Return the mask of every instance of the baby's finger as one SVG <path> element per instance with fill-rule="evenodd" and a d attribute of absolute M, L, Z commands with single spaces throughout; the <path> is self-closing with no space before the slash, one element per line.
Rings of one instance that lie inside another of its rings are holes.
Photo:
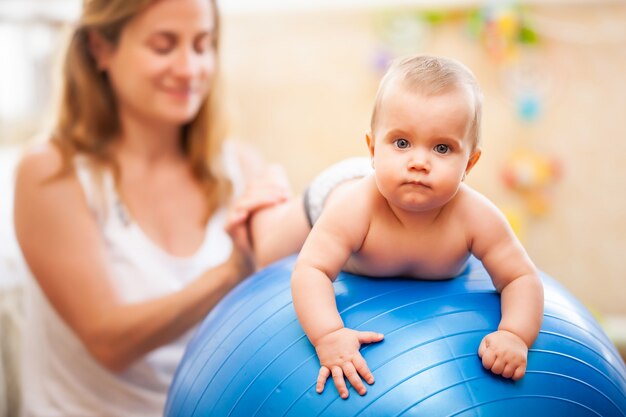
<path fill-rule="evenodd" d="M 370 385 L 374 383 L 374 377 L 369 368 L 366 362 L 360 353 L 357 354 L 353 360 L 353 363 L 357 371 L 362 378 Z"/>
<path fill-rule="evenodd" d="M 497 358 L 493 364 L 490 369 L 494 374 L 501 375 L 503 372 L 505 367 L 505 363 L 503 359 L 501 358 Z"/>
<path fill-rule="evenodd" d="M 514 374 L 517 368 L 517 366 L 512 363 L 507 363 L 509 364 L 506 364 L 501 374 L 502 377 L 507 378 L 511 378 Z"/>
<path fill-rule="evenodd" d="M 358 332 L 358 335 L 359 343 L 364 344 L 379 342 L 384 339 L 384 335 L 380 333 L 369 331 L 360 331 L 362 332 Z"/>
<path fill-rule="evenodd" d="M 316 392 L 318 393 L 322 393 L 324 389 L 325 385 L 326 382 L 331 373 L 329 369 L 325 366 L 322 366 L 320 369 L 317 380 L 316 387 Z"/>
<path fill-rule="evenodd" d="M 340 366 L 333 366 L 331 370 L 332 377 L 335 384 L 337 390 L 341 398 L 345 399 L 348 398 L 349 394 L 344 378 L 343 372 Z"/>
<path fill-rule="evenodd" d="M 487 369 L 491 369 L 496 360 L 496 356 L 493 350 L 489 350 L 484 343 L 484 339 L 479 349 L 479 357 L 481 357 L 482 361 L 483 367 Z"/>
<path fill-rule="evenodd" d="M 479 357 L 481 357 L 481 359 L 486 352 L 487 352 L 488 348 L 489 345 L 487 340 L 487 336 L 483 338 L 479 346 L 478 353 Z"/>
<path fill-rule="evenodd" d="M 366 389 L 355 367 L 351 362 L 348 362 L 343 365 L 343 371 L 345 376 L 356 391 L 361 395 L 365 395 Z"/>
<path fill-rule="evenodd" d="M 523 364 L 516 369 L 512 377 L 512 379 L 516 381 L 522 378 L 525 374 L 527 366 L 526 364 Z"/>

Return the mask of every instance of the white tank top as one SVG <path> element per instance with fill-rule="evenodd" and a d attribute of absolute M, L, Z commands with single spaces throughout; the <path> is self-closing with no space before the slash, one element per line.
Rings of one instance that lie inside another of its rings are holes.
<path fill-rule="evenodd" d="M 23 334 L 22 367 L 23 416 L 28 417 L 133 417 L 162 416 L 167 391 L 192 331 L 170 344 L 157 349 L 136 362 L 121 374 L 112 373 L 95 361 L 74 333 L 59 316 L 39 288 L 32 275 L 26 280 L 26 319 Z M 194 255 L 184 258 L 171 256 L 148 238 L 139 227 L 126 216 L 115 191 L 112 175 L 104 173 L 101 183 L 97 181 L 84 158 L 76 158 L 75 163 L 77 175 L 87 200 L 97 220 L 104 239 L 112 283 L 126 302 L 138 302 L 177 291 L 199 276 L 208 269 L 225 261 L 231 253 L 232 242 L 224 230 L 225 209 L 218 211 L 207 224 L 204 242 Z M 243 185 L 240 167 L 231 143 L 224 147 L 224 164 L 233 182 L 236 195 Z M 102 184 L 101 191 L 96 184 Z"/>

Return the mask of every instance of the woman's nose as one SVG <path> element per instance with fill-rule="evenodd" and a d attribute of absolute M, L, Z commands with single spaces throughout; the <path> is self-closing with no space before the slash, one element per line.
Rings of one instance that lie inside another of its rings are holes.
<path fill-rule="evenodd" d="M 202 57 L 194 51 L 188 48 L 181 48 L 177 53 L 174 64 L 174 71 L 177 76 L 184 77 L 190 77 L 195 75 L 200 69 L 202 65 Z"/>

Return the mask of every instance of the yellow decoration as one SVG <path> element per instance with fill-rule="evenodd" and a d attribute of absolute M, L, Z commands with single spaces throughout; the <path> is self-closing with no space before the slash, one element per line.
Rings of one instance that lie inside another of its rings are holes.
<path fill-rule="evenodd" d="M 549 210 L 550 204 L 550 191 L 553 184 L 559 179 L 561 169 L 559 164 L 555 159 L 544 156 L 529 150 L 518 150 L 509 157 L 503 172 L 503 179 L 508 188 L 512 190 L 522 197 L 525 203 L 526 209 L 532 214 L 538 216 L 543 215 Z"/>

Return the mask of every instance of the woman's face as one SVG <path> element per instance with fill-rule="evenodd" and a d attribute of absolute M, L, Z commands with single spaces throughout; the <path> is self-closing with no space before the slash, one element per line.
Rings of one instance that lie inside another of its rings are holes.
<path fill-rule="evenodd" d="M 131 20 L 122 31 L 117 45 L 111 45 L 101 40 L 95 54 L 99 68 L 107 73 L 115 95 L 121 116 L 156 125 L 183 125 L 193 119 L 208 94 L 216 67 L 216 17 L 210 0 L 157 0 L 143 12 Z"/>

